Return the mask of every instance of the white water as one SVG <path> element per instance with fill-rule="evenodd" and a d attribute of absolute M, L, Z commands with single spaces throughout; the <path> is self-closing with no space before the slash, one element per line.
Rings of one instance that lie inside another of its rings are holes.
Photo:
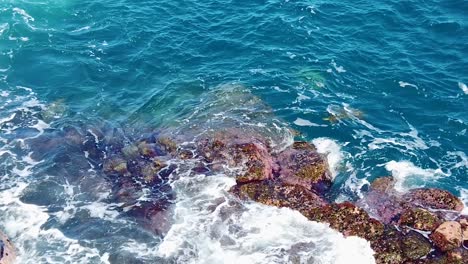
<path fill-rule="evenodd" d="M 332 264 L 349 263 L 350 258 L 359 263 L 374 263 L 373 253 L 368 242 L 363 239 L 356 237 L 344 238 L 341 234 L 324 224 L 309 221 L 298 212 L 285 208 L 277 208 L 254 203 L 242 203 L 231 196 L 227 191 L 235 183 L 234 179 L 221 175 L 208 176 L 202 175 L 197 175 L 190 177 L 182 177 L 173 183 L 173 187 L 179 195 L 175 207 L 174 224 L 157 250 L 158 254 L 163 257 L 174 260 L 178 263 L 288 263 L 295 261 L 299 263 L 328 263 Z"/>

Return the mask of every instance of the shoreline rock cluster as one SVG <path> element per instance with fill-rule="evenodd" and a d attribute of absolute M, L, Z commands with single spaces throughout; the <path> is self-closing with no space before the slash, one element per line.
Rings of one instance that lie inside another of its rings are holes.
<path fill-rule="evenodd" d="M 332 182 L 325 159 L 316 152 L 314 146 L 305 142 L 295 142 L 292 146 L 273 157 L 264 157 L 263 160 L 275 160 L 276 164 L 272 166 L 273 172 L 249 177 L 249 164 L 247 163 L 247 175 L 241 175 L 236 185 L 229 191 L 241 199 L 255 201 L 268 205 L 288 208 L 299 211 L 310 220 L 327 223 L 334 229 L 346 236 L 357 236 L 367 239 L 375 253 L 376 264 L 393 263 L 439 263 L 464 264 L 468 263 L 468 251 L 466 247 L 468 240 L 468 217 L 460 214 L 464 204 L 455 196 L 448 191 L 430 188 L 413 189 L 403 195 L 395 191 L 393 177 L 382 177 L 373 182 L 366 196 L 354 204 L 350 202 L 335 203 L 326 200 L 326 193 Z M 260 150 L 250 149 L 244 153 L 248 156 Z"/>
<path fill-rule="evenodd" d="M 164 235 L 170 226 L 171 209 L 175 196 L 169 182 L 172 177 L 181 177 L 180 173 L 191 175 L 201 173 L 213 176 L 221 172 L 235 177 L 237 184 L 231 188 L 230 193 L 242 200 L 249 200 L 272 206 L 285 207 L 298 211 L 310 220 L 329 224 L 334 229 L 346 236 L 358 236 L 368 240 L 375 253 L 376 264 L 415 263 L 435 263 L 468 264 L 468 216 L 460 215 L 464 205 L 456 196 L 445 190 L 426 188 L 410 190 L 406 193 L 399 193 L 394 189 L 395 181 L 390 177 L 382 177 L 374 181 L 363 198 L 355 202 L 335 203 L 326 198 L 334 180 L 325 157 L 317 152 L 315 146 L 307 142 L 295 142 L 277 154 L 261 136 L 232 129 L 197 138 L 188 144 L 178 144 L 174 139 L 158 134 L 126 144 L 112 137 L 97 133 L 81 133 L 74 130 L 66 131 L 64 138 L 69 145 L 76 142 L 87 155 L 86 159 L 94 166 L 101 168 L 105 178 L 112 186 L 112 200 L 123 205 L 122 210 L 126 215 L 134 217 L 154 232 Z M 138 200 L 144 189 L 150 188 L 150 198 L 143 203 Z"/>

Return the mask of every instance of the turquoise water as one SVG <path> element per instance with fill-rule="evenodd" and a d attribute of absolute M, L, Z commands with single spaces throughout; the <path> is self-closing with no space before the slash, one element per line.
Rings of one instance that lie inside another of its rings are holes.
<path fill-rule="evenodd" d="M 197 113 L 237 115 L 232 109 L 238 108 L 252 116 L 256 123 L 277 123 L 297 130 L 297 138 L 319 143 L 336 163 L 335 200 L 356 200 L 372 178 L 391 174 L 398 179 L 400 190 L 421 186 L 437 187 L 449 190 L 468 201 L 468 110 L 468 2 L 463 0 L 443 1 L 317 1 L 272 0 L 268 1 L 196 1 L 188 0 L 166 1 L 99 1 L 49 0 L 35 1 L 3 0 L 0 4 L 0 168 L 2 198 L 0 227 L 20 243 L 20 254 L 34 263 L 73 263 L 90 256 L 86 263 L 144 263 L 153 261 L 184 262 L 183 258 L 122 253 L 121 245 L 131 243 L 157 249 L 161 238 L 140 229 L 136 221 L 119 218 L 117 206 L 85 196 L 73 186 L 73 176 L 85 174 L 86 162 L 67 163 L 58 157 L 66 152 L 76 161 L 79 155 L 67 149 L 52 150 L 34 161 L 28 159 L 28 138 L 37 136 L 45 128 L 44 135 L 71 126 L 105 126 L 126 131 L 136 137 L 153 130 L 179 130 L 186 134 L 194 124 L 203 129 L 211 129 L 207 118 Z M 61 223 L 59 218 L 79 201 L 79 206 L 96 205 L 97 200 L 105 212 L 79 216 L 80 210 L 73 211 L 76 215 Z M 229 86 L 240 86 L 242 91 L 223 95 L 231 101 L 212 108 L 213 95 Z M 25 233 L 40 234 L 51 243 L 29 242 Z M 244 110 L 242 96 L 256 99 Z M 68 164 L 55 171 L 48 168 L 61 162 Z M 256 113 L 266 110 L 271 114 L 259 117 Z M 197 263 L 210 263 L 210 259 L 199 258 Z M 11 222 L 23 222 L 16 230 Z M 198 250 L 191 248 L 194 255 L 203 256 Z M 233 121 L 240 128 L 249 124 Z M 18 204 L 14 211 L 8 199 Z"/>

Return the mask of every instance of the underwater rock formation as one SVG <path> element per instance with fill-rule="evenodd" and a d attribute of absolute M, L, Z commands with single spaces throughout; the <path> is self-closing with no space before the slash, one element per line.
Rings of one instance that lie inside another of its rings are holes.
<path fill-rule="evenodd" d="M 15 263 L 16 256 L 15 249 L 11 241 L 7 238 L 5 234 L 3 234 L 0 230 L 0 264 L 10 264 Z"/>

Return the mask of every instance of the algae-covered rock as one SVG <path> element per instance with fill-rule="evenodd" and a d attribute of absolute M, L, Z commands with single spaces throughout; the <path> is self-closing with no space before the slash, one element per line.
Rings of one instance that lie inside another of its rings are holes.
<path fill-rule="evenodd" d="M 285 207 L 304 212 L 317 207 L 323 206 L 328 203 L 316 194 L 308 190 L 301 186 L 284 185 L 280 183 L 276 183 L 263 181 L 261 182 L 252 182 L 235 186 L 229 191 L 242 199 L 248 199 L 268 205 L 280 207 Z"/>
<path fill-rule="evenodd" d="M 15 263 L 16 255 L 15 249 L 13 244 L 12 243 L 7 237 L 7 236 L 0 231 L 0 264 L 11 264 Z"/>
<path fill-rule="evenodd" d="M 423 188 L 421 189 L 415 189 L 411 190 L 406 194 L 404 196 L 409 203 L 420 205 L 427 208 L 440 209 L 448 210 L 452 210 L 460 212 L 463 210 L 464 206 L 460 199 L 451 193 L 447 191 L 439 189 L 431 188 Z"/>
<path fill-rule="evenodd" d="M 462 242 L 462 231 L 460 223 L 453 221 L 448 221 L 441 224 L 430 236 L 435 245 L 442 251 L 448 251 L 460 247 Z"/>
<path fill-rule="evenodd" d="M 341 232 L 347 236 L 358 236 L 372 241 L 381 237 L 384 230 L 384 225 L 376 219 L 372 218 L 362 209 L 349 202 L 345 202 L 343 203 L 326 205 L 318 208 L 315 208 L 304 213 L 305 216 L 311 220 L 321 222 L 329 223 L 331 227 Z"/>
<path fill-rule="evenodd" d="M 112 157 L 112 158 L 105 160 L 103 166 L 104 172 L 111 174 L 128 175 L 129 173 L 127 165 L 127 161 L 122 158 L 118 157 Z"/>
<path fill-rule="evenodd" d="M 425 237 L 420 234 L 416 232 L 411 232 L 401 238 L 401 247 L 405 257 L 409 259 L 414 260 L 419 259 L 428 255 L 432 249 L 432 245 L 430 243 Z"/>
<path fill-rule="evenodd" d="M 320 192 L 328 190 L 332 184 L 333 179 L 329 171 L 327 162 L 325 158 L 315 151 L 315 147 L 306 142 L 295 142 L 292 147 L 288 148 L 279 154 L 277 158 L 277 162 L 279 166 L 279 178 L 284 182 L 291 185 L 300 185 L 311 190 L 315 190 Z"/>
<path fill-rule="evenodd" d="M 433 231 L 441 224 L 441 220 L 434 214 L 424 209 L 418 208 L 412 208 L 403 212 L 399 220 L 399 224 L 408 226 L 417 229 L 424 231 Z"/>

